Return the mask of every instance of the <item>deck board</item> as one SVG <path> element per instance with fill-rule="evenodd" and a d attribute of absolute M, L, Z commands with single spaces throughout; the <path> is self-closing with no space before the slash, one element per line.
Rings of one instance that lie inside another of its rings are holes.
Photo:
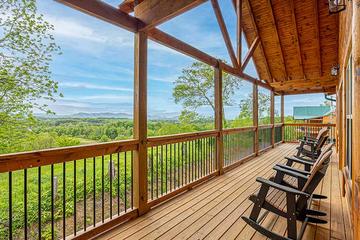
<path fill-rule="evenodd" d="M 98 239 L 258 239 L 267 239 L 256 232 L 241 219 L 241 215 L 249 215 L 253 204 L 248 200 L 248 196 L 259 190 L 259 185 L 255 181 L 256 177 L 260 176 L 268 178 L 274 174 L 272 168 L 275 163 L 283 162 L 284 156 L 293 155 L 296 144 L 282 144 L 271 150 L 221 176 L 215 178 L 156 207 L 147 214 L 122 225 Z M 348 216 L 345 200 L 341 197 L 339 181 L 340 177 L 336 162 L 332 161 L 324 179 L 315 192 L 327 195 L 328 199 L 318 202 L 314 202 L 313 208 L 329 212 L 326 218 L 328 224 L 320 226 L 308 225 L 303 239 L 352 239 L 345 231 L 346 221 Z M 286 220 L 271 213 L 263 219 L 263 224 L 279 234 L 286 235 Z M 273 190 L 269 197 L 281 208 L 286 208 L 284 199 L 279 192 Z"/>

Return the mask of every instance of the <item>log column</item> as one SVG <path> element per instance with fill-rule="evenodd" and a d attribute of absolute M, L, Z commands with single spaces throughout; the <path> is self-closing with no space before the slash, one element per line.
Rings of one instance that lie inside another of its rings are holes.
<path fill-rule="evenodd" d="M 284 123 L 285 125 L 284 114 L 284 96 L 282 93 L 281 98 L 281 115 L 282 131 L 282 141 L 284 144 L 285 140 L 285 127 Z"/>
<path fill-rule="evenodd" d="M 134 191 L 134 205 L 138 210 L 139 215 L 146 213 L 149 209 L 147 202 L 147 34 L 144 32 L 139 32 L 135 34 L 135 48 L 134 81 L 134 138 L 139 140 L 139 146 L 137 151 L 134 151 L 134 166 L 133 164 L 134 180 L 133 185 Z"/>
<path fill-rule="evenodd" d="M 272 124 L 271 141 L 272 146 L 274 149 L 275 143 L 275 118 L 274 120 L 275 116 L 274 115 L 275 109 L 274 92 L 272 91 L 271 90 L 270 107 L 270 123 Z"/>
<path fill-rule="evenodd" d="M 215 129 L 218 131 L 218 135 L 216 139 L 216 149 L 217 165 L 217 169 L 219 173 L 219 175 L 223 174 L 224 155 L 223 142 L 223 108 L 222 89 L 222 85 L 223 81 L 222 76 L 222 69 L 220 68 L 220 64 L 218 64 L 218 66 L 214 68 L 215 94 Z"/>
<path fill-rule="evenodd" d="M 254 145 L 254 152 L 256 156 L 258 155 L 259 151 L 259 138 L 258 119 L 258 87 L 257 83 L 254 83 L 253 86 L 253 124 L 255 128 Z"/>
<path fill-rule="evenodd" d="M 352 163 L 353 201 L 352 205 L 354 221 L 354 239 L 360 239 L 360 195 L 359 191 L 360 179 L 360 110 L 359 112 L 360 106 L 360 39 L 360 0 L 353 0 L 353 8 L 352 31 L 353 34 L 352 39 L 352 46 L 354 70 L 353 75 L 353 100 L 352 104 L 353 130 L 353 140 L 352 147 L 353 145 Z"/>

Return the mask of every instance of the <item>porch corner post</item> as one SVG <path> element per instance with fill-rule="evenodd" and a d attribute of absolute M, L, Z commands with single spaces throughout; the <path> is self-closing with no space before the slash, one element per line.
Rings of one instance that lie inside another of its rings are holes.
<path fill-rule="evenodd" d="M 360 0 L 354 0 L 352 6 L 353 4 L 352 34 L 353 32 L 352 41 L 353 61 L 354 65 L 353 98 L 352 105 L 353 113 L 353 132 L 352 137 L 353 135 L 352 170 L 352 187 L 353 191 L 352 208 L 354 212 L 354 221 L 353 219 L 354 227 L 354 239 L 360 239 L 360 184 L 360 114 L 359 110 L 360 102 L 360 40 Z"/>
<path fill-rule="evenodd" d="M 284 144 L 285 140 L 285 123 L 284 108 L 285 103 L 284 102 L 284 96 L 282 93 L 281 98 L 281 117 L 282 129 L 281 133 L 282 131 L 282 141 Z"/>
<path fill-rule="evenodd" d="M 258 85 L 259 84 L 255 83 L 253 85 L 253 124 L 255 128 L 254 145 L 254 152 L 257 157 L 259 153 L 259 140 L 258 117 Z"/>
<path fill-rule="evenodd" d="M 275 125 L 274 112 L 275 108 L 274 97 L 274 92 L 272 91 L 271 90 L 270 107 L 270 123 L 272 124 L 271 139 L 271 144 L 273 149 L 275 146 L 275 127 L 274 123 Z"/>
<path fill-rule="evenodd" d="M 134 207 L 138 209 L 138 214 L 142 215 L 149 211 L 147 195 L 147 43 L 147 34 L 144 32 L 137 32 L 135 35 L 135 48 L 134 81 L 134 138 L 139 140 L 138 150 L 134 152 L 133 168 L 134 174 L 133 190 L 134 198 Z"/>
<path fill-rule="evenodd" d="M 219 175 L 223 175 L 224 156 L 223 135 L 223 108 L 222 89 L 222 85 L 223 81 L 222 76 L 222 70 L 220 66 L 220 64 L 218 64 L 216 68 L 215 66 L 214 72 L 215 90 L 214 88 L 215 94 L 215 128 L 218 132 L 218 134 L 216 138 L 216 151 L 217 169 L 219 173 Z"/>

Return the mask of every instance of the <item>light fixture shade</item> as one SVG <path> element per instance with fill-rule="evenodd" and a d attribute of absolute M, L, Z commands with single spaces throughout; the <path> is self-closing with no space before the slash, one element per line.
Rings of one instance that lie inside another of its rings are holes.
<path fill-rule="evenodd" d="M 345 1 L 347 0 L 328 0 L 329 4 L 329 10 L 330 14 L 337 13 L 338 13 L 346 9 L 346 6 Z"/>

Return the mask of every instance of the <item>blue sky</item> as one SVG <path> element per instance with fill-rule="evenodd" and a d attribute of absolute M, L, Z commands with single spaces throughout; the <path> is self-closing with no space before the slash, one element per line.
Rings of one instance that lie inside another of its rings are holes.
<path fill-rule="evenodd" d="M 133 102 L 133 54 L 134 38 L 133 34 L 110 24 L 84 14 L 53 1 L 38 0 L 39 10 L 55 28 L 54 35 L 58 44 L 62 50 L 62 55 L 55 57 L 52 63 L 52 71 L 53 79 L 59 82 L 60 91 L 64 94 L 63 98 L 57 99 L 56 103 L 50 103 L 51 109 L 59 115 L 75 114 L 81 112 L 111 112 L 132 114 Z M 173 83 L 181 74 L 182 69 L 191 65 L 194 59 L 179 53 L 153 42 L 149 40 L 148 69 L 148 107 L 149 117 L 164 118 L 178 116 L 183 107 L 174 103 L 172 96 Z M 210 3 L 208 2 L 201 6 L 163 24 L 158 28 L 216 57 L 230 62 L 223 39 Z M 292 114 L 292 107 L 302 105 L 318 105 L 324 101 L 323 94 L 314 94 L 303 96 L 292 96 L 286 97 L 286 114 Z M 220 4 L 234 47 L 236 39 L 235 15 L 230 0 L 221 0 Z M 226 108 L 226 114 L 228 118 L 234 118 L 239 112 L 238 102 L 251 92 L 251 84 L 244 82 L 240 90 L 236 93 L 234 106 Z M 252 62 L 245 71 L 250 75 L 258 76 Z M 208 116 L 214 114 L 206 106 L 197 111 Z M 120 0 L 105 0 L 116 7 Z M 243 48 L 243 57 L 248 49 Z"/>

